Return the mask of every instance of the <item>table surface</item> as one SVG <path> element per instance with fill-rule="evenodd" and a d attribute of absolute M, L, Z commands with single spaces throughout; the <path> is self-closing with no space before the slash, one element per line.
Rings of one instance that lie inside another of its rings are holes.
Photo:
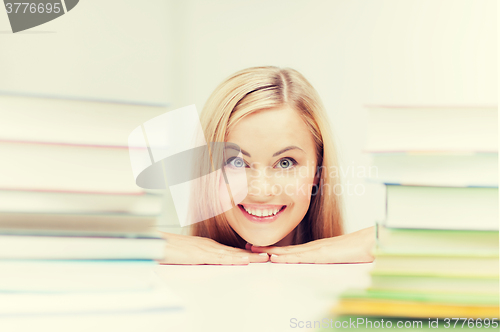
<path fill-rule="evenodd" d="M 267 262 L 251 264 L 247 266 L 198 266 L 162 265 L 155 267 L 155 272 L 159 277 L 183 302 L 186 308 L 185 322 L 182 326 L 182 331 L 270 331 L 274 332 L 296 330 L 309 331 L 305 328 L 301 329 L 292 328 L 291 319 L 295 318 L 297 322 L 320 320 L 327 317 L 339 294 L 349 288 L 364 288 L 370 285 L 369 271 L 373 268 L 373 263 L 363 264 L 279 264 Z"/>

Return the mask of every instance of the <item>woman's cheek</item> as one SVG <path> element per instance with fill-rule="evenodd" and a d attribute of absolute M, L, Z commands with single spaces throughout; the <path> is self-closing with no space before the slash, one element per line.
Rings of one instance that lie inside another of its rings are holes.
<path fill-rule="evenodd" d="M 233 207 L 233 201 L 236 205 L 244 200 L 248 193 L 247 178 L 246 174 L 245 169 L 232 169 L 226 166 L 224 169 L 225 176 L 225 180 L 221 170 L 217 171 L 221 174 L 218 174 L 219 178 L 218 194 L 220 203 L 222 209 L 221 213 L 231 210 Z M 226 178 L 227 184 L 225 181 Z"/>
<path fill-rule="evenodd" d="M 217 214 L 219 214 L 229 210 L 232 208 L 231 198 L 229 194 L 228 189 L 223 176 L 220 176 L 219 183 L 218 193 L 220 205 L 222 207 L 222 211 L 217 211 Z"/>
<path fill-rule="evenodd" d="M 292 176 L 287 176 L 282 178 L 278 178 L 274 186 L 274 193 L 278 195 L 281 190 L 281 194 L 287 195 L 295 202 L 309 202 L 311 196 L 314 178 L 311 174 L 308 173 L 305 167 L 299 170 L 298 172 L 292 173 Z"/>

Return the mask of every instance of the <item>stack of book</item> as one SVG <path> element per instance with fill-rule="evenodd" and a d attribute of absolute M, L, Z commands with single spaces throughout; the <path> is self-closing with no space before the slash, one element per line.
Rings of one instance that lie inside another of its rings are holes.
<path fill-rule="evenodd" d="M 165 112 L 164 107 L 11 95 L 0 95 L 0 250 L 0 296 L 8 306 L 0 306 L 0 316 L 13 318 L 8 322 L 17 322 L 13 317 L 57 317 L 70 314 L 134 313 L 153 310 L 157 312 L 179 308 L 178 303 L 173 304 L 168 295 L 160 302 L 157 292 L 161 288 L 155 279 L 153 269 L 164 254 L 165 241 L 155 229 L 162 210 L 163 199 L 160 192 L 146 192 L 136 185 L 129 159 L 128 136 L 132 130 L 147 120 Z"/>
<path fill-rule="evenodd" d="M 492 328 L 498 330 L 499 308 L 499 226 L 497 107 L 428 107 L 372 106 L 368 108 L 370 117 L 367 150 L 371 153 L 377 171 L 370 180 L 386 184 L 386 219 L 377 223 L 377 242 L 371 285 L 368 289 L 348 291 L 342 294 L 333 311 L 337 325 L 361 318 L 372 323 L 357 326 L 359 330 L 381 328 L 380 321 L 384 320 L 395 327 L 399 321 L 416 329 L 443 329 L 465 325 L 468 329 Z"/>
<path fill-rule="evenodd" d="M 127 141 L 129 133 L 145 120 L 165 112 L 165 108 L 157 107 L 97 102 L 0 95 L 0 175 L 0 258 L 19 259 L 156 259 L 161 258 L 162 241 L 154 231 L 162 204 L 162 196 L 154 193 L 147 193 L 136 185 L 131 169 Z"/>

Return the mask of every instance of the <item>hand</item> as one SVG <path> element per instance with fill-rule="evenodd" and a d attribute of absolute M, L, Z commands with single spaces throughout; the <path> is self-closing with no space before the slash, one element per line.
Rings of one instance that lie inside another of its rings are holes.
<path fill-rule="evenodd" d="M 160 261 L 160 264 L 197 264 L 232 265 L 248 265 L 249 263 L 266 262 L 270 259 L 266 253 L 253 253 L 249 250 L 231 247 L 223 245 L 211 239 L 195 236 L 191 236 L 167 233 L 161 232 L 163 237 L 167 240 L 165 251 L 164 259 Z"/>
<path fill-rule="evenodd" d="M 252 252 L 259 253 L 266 253 L 271 255 L 271 262 L 276 263 L 360 263 L 373 262 L 374 258 L 372 253 L 375 243 L 375 227 L 369 227 L 353 233 L 330 238 L 326 238 L 309 242 L 304 244 L 281 247 L 274 246 L 260 247 L 247 244 L 246 248 L 250 248 Z"/>

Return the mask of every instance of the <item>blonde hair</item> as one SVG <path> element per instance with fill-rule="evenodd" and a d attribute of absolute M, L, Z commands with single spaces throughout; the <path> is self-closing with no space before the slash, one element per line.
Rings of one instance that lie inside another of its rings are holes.
<path fill-rule="evenodd" d="M 339 176 L 331 177 L 324 171 L 338 166 L 337 156 L 326 114 L 324 108 L 316 91 L 308 81 L 297 71 L 289 68 L 280 68 L 272 66 L 255 67 L 242 70 L 229 77 L 215 89 L 205 105 L 200 118 L 205 137 L 207 142 L 225 142 L 229 132 L 241 119 L 254 112 L 261 110 L 278 108 L 287 106 L 297 111 L 308 127 L 314 138 L 319 177 L 319 187 L 328 189 L 320 194 L 312 195 L 309 208 L 303 219 L 297 227 L 293 241 L 295 245 L 323 238 L 333 237 L 343 234 L 343 212 L 342 197 L 331 191 L 339 181 Z M 231 228 L 224 214 L 220 214 L 193 225 L 190 234 L 210 238 L 220 243 L 236 247 L 244 247 L 246 242 Z"/>

